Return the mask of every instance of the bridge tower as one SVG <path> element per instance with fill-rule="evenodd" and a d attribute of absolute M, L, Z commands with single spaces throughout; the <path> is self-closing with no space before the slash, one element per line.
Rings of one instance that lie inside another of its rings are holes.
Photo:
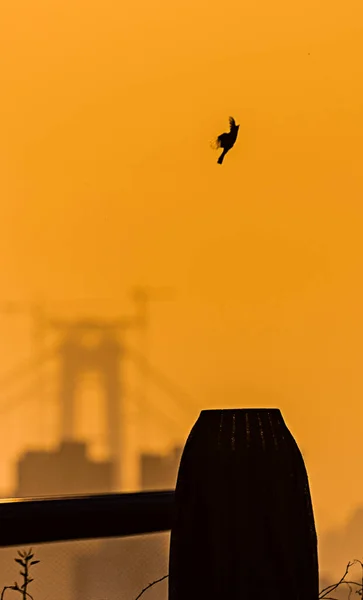
<path fill-rule="evenodd" d="M 90 372 L 99 374 L 104 396 L 104 404 L 106 412 L 107 433 L 109 456 L 114 465 L 115 485 L 120 490 L 120 474 L 122 479 L 120 459 L 122 455 L 122 420 L 121 416 L 122 388 L 121 365 L 123 350 L 118 334 L 123 322 L 109 322 L 90 320 L 67 322 L 62 321 L 52 322 L 52 326 L 61 332 L 61 341 L 58 347 L 58 355 L 60 370 L 58 397 L 61 414 L 61 441 L 71 442 L 76 441 L 76 421 L 75 416 L 77 397 L 80 382 L 85 373 Z"/>

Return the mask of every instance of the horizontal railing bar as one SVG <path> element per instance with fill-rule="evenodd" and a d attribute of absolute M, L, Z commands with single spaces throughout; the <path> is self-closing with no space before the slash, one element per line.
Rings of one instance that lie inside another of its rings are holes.
<path fill-rule="evenodd" d="M 174 490 L 145 492 L 76 496 L 19 499 L 15 498 L 0 500 L 0 547 L 18 546 L 65 541 L 133 536 L 167 531 L 171 529 L 174 504 Z"/>

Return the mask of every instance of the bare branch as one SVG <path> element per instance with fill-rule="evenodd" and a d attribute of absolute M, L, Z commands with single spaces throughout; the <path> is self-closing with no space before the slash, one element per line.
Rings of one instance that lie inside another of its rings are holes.
<path fill-rule="evenodd" d="M 326 597 L 327 594 L 337 588 L 344 580 L 349 570 L 353 563 L 348 562 L 346 569 L 344 574 L 338 583 L 328 586 L 322 590 L 319 594 L 319 600 L 321 600 Z"/>
<path fill-rule="evenodd" d="M 143 589 L 140 593 L 136 598 L 135 600 L 138 600 L 144 592 L 157 583 L 158 583 L 167 578 L 169 575 L 167 574 L 161 578 L 151 583 Z"/>
<path fill-rule="evenodd" d="M 348 600 L 350 600 L 353 592 L 352 586 L 358 586 L 358 590 L 355 592 L 363 597 L 363 562 L 356 558 L 354 561 L 348 563 L 344 574 L 338 583 L 330 585 L 324 588 L 319 594 L 319 600 L 337 600 L 327 595 L 333 591 L 337 589 L 340 585 L 344 584 L 348 585 L 349 589 Z M 360 583 L 353 581 L 346 581 L 345 578 L 349 570 L 353 565 L 358 563 L 362 568 L 362 579 Z"/>

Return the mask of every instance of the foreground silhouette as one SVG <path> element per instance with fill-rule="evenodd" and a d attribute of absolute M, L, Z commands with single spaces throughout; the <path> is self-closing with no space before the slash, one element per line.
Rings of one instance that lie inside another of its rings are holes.
<path fill-rule="evenodd" d="M 222 164 L 223 161 L 226 154 L 234 145 L 236 141 L 239 129 L 239 125 L 236 125 L 235 121 L 233 117 L 229 117 L 230 130 L 228 133 L 224 133 L 220 134 L 214 144 L 214 148 L 223 148 L 223 152 L 218 159 L 218 164 Z"/>
<path fill-rule="evenodd" d="M 175 507 L 170 539 L 169 568 L 169 600 L 287 600 L 318 600 L 319 590 L 317 540 L 308 479 L 302 455 L 279 409 L 203 409 L 188 436 L 180 462 L 175 492 Z"/>

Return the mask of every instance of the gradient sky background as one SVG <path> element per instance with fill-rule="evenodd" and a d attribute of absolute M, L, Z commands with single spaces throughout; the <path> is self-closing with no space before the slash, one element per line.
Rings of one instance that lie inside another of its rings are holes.
<path fill-rule="evenodd" d="M 104 315 L 131 311 L 126 295 L 134 284 L 173 287 L 176 299 L 153 304 L 150 352 L 151 361 L 187 390 L 196 401 L 185 408 L 174 438 L 184 440 L 202 407 L 278 406 L 305 455 L 319 531 L 345 523 L 356 507 L 363 504 L 362 461 L 362 343 L 363 325 L 362 242 L 363 6 L 358 0 L 292 3 L 285 0 L 197 0 L 121 2 L 86 0 L 7 0 L 2 3 L 0 23 L 0 176 L 0 237 L 1 301 L 42 299 L 51 310 L 85 311 L 79 299 L 105 299 L 97 305 Z M 29 317 L 0 315 L 2 373 L 31 353 Z M 28 445 L 28 418 L 2 416 L 2 489 L 10 486 L 14 448 Z M 216 164 L 218 154 L 210 149 L 209 142 L 228 127 L 229 114 L 240 124 L 239 139 L 221 167 Z M 170 442 L 171 429 L 150 441 L 156 448 Z M 29 415 L 38 420 L 34 404 Z M 164 397 L 165 410 L 173 411 Z"/>

